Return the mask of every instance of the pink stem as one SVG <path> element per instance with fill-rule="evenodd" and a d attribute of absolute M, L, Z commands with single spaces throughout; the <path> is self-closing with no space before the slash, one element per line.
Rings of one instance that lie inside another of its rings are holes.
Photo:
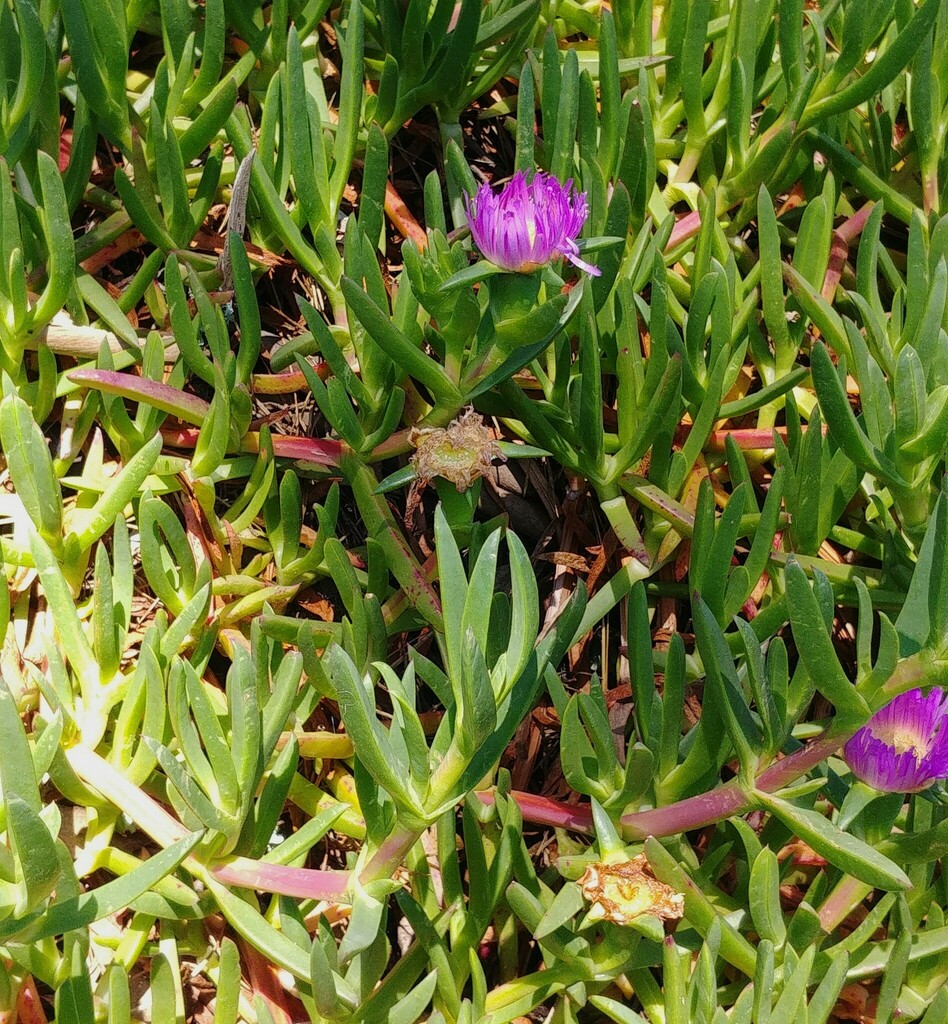
<path fill-rule="evenodd" d="M 235 857 L 212 871 L 215 878 L 225 884 L 307 899 L 338 901 L 346 892 L 349 886 L 350 876 L 348 871 L 299 868 L 274 864 L 242 857 Z"/>
<path fill-rule="evenodd" d="M 672 251 L 681 243 L 699 232 L 701 225 L 700 212 L 694 211 L 684 215 L 677 221 L 672 229 L 665 251 L 667 253 Z"/>
<path fill-rule="evenodd" d="M 872 891 L 872 887 L 852 876 L 847 876 L 839 883 L 835 889 L 826 899 L 818 912 L 821 928 L 827 934 L 831 933 L 842 924 L 853 910 L 862 903 L 868 893 Z"/>
<path fill-rule="evenodd" d="M 752 799 L 735 780 L 706 793 L 686 799 L 666 807 L 629 814 L 622 818 L 622 824 L 627 834 L 639 839 L 652 835 L 656 836 L 673 835 L 704 826 L 752 809 Z M 808 746 L 778 761 L 763 772 L 757 779 L 757 788 L 767 792 L 775 792 L 807 773 L 836 751 L 847 740 L 845 735 L 836 734 L 819 738 Z"/>
<path fill-rule="evenodd" d="M 835 233 L 839 235 L 848 243 L 855 239 L 862 231 L 876 203 L 872 201 L 866 203 L 836 229 Z"/>
<path fill-rule="evenodd" d="M 726 450 L 726 440 L 730 436 L 739 449 L 752 451 L 772 449 L 774 445 L 773 436 L 775 432 L 786 441 L 787 428 L 782 426 L 764 429 L 752 428 L 743 428 L 732 430 L 718 430 L 712 431 L 705 446 L 707 450 L 722 451 Z M 676 443 L 683 443 L 690 433 L 692 428 L 689 423 L 678 428 L 676 432 Z M 826 434 L 827 428 L 824 424 L 821 431 Z"/>
<path fill-rule="evenodd" d="M 511 791 L 509 795 L 516 801 L 525 820 L 535 824 L 564 829 L 582 833 L 592 833 L 592 817 L 589 804 L 571 804 L 545 797 L 521 791 Z M 495 790 L 483 790 L 472 794 L 488 805 L 493 805 L 495 801 Z"/>
<path fill-rule="evenodd" d="M 210 409 L 209 403 L 198 397 L 161 382 L 124 372 L 93 369 L 76 369 L 68 373 L 68 379 L 72 382 L 155 407 L 191 424 L 199 425 L 203 423 Z"/>
<path fill-rule="evenodd" d="M 750 810 L 753 806 L 751 797 L 733 780 L 709 792 L 685 799 L 667 806 L 625 815 L 621 820 L 626 836 L 632 839 L 642 839 L 650 835 L 659 837 L 680 834 Z M 806 747 L 782 759 L 764 771 L 757 780 L 757 787 L 766 792 L 775 792 L 808 772 L 836 751 L 847 740 L 844 734 L 822 737 Z M 568 829 L 584 833 L 592 833 L 592 815 L 588 805 L 575 805 L 519 791 L 512 791 L 510 795 L 518 804 L 525 820 L 535 824 Z M 494 792 L 484 791 L 476 794 L 486 805 L 494 803 Z"/>

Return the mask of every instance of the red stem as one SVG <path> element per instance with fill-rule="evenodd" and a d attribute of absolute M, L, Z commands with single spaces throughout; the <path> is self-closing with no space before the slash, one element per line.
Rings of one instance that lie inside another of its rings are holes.
<path fill-rule="evenodd" d="M 339 440 L 280 435 L 271 435 L 274 454 L 279 457 L 293 459 L 299 462 L 315 464 L 328 467 L 336 467 L 343 450 L 343 444 Z M 199 433 L 198 428 L 162 428 L 161 433 L 166 444 L 172 447 L 190 449 L 196 446 Z M 250 431 L 241 439 L 240 448 L 242 452 L 255 454 L 259 452 L 259 434 Z"/>

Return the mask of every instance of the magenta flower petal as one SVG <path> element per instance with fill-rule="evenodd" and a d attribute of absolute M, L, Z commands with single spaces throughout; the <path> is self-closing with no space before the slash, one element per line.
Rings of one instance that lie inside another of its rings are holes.
<path fill-rule="evenodd" d="M 897 697 L 875 714 L 868 724 L 858 731 L 844 746 L 844 757 L 856 778 L 878 790 L 888 792 L 916 792 L 926 789 L 936 781 L 948 777 L 948 695 L 935 686 L 926 696 L 921 689 L 911 690 Z"/>
<path fill-rule="evenodd" d="M 601 273 L 598 268 L 580 259 L 576 240 L 588 216 L 585 193 L 574 191 L 572 180 L 562 185 L 554 177 L 543 172 L 535 172 L 528 182 L 525 172 L 518 171 L 500 192 L 496 192 L 487 184 L 482 185 L 475 196 L 466 200 L 467 216 L 474 241 L 483 255 L 498 267 L 511 272 L 528 273 L 556 258 L 564 257 L 588 273 L 597 276 Z"/>

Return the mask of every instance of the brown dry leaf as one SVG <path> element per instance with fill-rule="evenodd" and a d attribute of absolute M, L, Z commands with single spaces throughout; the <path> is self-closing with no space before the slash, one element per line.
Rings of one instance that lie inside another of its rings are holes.
<path fill-rule="evenodd" d="M 862 1024 L 870 1019 L 867 1015 L 869 993 L 861 984 L 850 984 L 843 988 L 832 1012 L 832 1019 L 839 1021 L 854 1021 Z"/>
<path fill-rule="evenodd" d="M 729 402 L 738 400 L 744 398 L 749 392 L 754 382 L 755 377 L 753 371 L 745 365 L 741 370 L 730 390 L 724 398 L 722 402 Z"/>
<path fill-rule="evenodd" d="M 262 248 L 246 240 L 244 245 L 250 258 L 256 263 L 269 271 L 278 267 L 291 266 L 293 261 L 285 256 Z M 192 244 L 197 251 L 220 255 L 223 251 L 225 240 L 224 236 L 201 228 L 196 235 Z"/>
<path fill-rule="evenodd" d="M 330 601 L 321 596 L 308 595 L 298 599 L 297 603 L 307 612 L 316 618 L 326 622 L 334 622 L 334 609 Z"/>
<path fill-rule="evenodd" d="M 141 247 L 146 241 L 145 237 L 138 229 L 132 228 L 125 232 L 113 241 L 104 246 L 80 264 L 81 268 L 90 275 L 94 275 L 127 253 Z"/>
<path fill-rule="evenodd" d="M 587 549 L 590 553 L 595 555 L 586 583 L 587 593 L 591 595 L 595 592 L 598 581 L 618 547 L 618 540 L 613 529 L 606 533 L 601 544 Z"/>
<path fill-rule="evenodd" d="M 539 556 L 539 560 L 550 562 L 556 565 L 563 566 L 577 572 L 587 573 L 591 570 L 588 560 L 577 554 L 563 551 L 544 553 Z"/>
<path fill-rule="evenodd" d="M 778 861 L 785 861 L 789 856 L 793 858 L 794 864 L 801 866 L 808 866 L 825 867 L 827 863 L 825 859 L 818 854 L 807 844 L 801 840 L 795 840 L 781 849 L 777 855 Z"/>

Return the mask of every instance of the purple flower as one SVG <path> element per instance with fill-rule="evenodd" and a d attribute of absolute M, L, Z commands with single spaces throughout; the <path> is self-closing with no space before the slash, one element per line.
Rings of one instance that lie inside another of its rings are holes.
<path fill-rule="evenodd" d="M 859 730 L 844 746 L 844 756 L 849 766 L 858 779 L 877 790 L 888 792 L 916 792 L 927 789 L 934 781 L 948 777 L 948 695 L 935 686 L 926 696 L 920 688 L 903 693 L 877 712 L 866 726 Z"/>
<path fill-rule="evenodd" d="M 528 181 L 524 172 L 518 171 L 498 194 L 485 182 L 474 198 L 466 198 L 467 214 L 474 241 L 484 256 L 498 267 L 511 272 L 528 273 L 561 256 L 592 275 L 598 276 L 602 271 L 580 259 L 576 240 L 588 215 L 585 193 L 574 191 L 570 180 L 563 186 L 553 176 L 537 171 Z"/>

